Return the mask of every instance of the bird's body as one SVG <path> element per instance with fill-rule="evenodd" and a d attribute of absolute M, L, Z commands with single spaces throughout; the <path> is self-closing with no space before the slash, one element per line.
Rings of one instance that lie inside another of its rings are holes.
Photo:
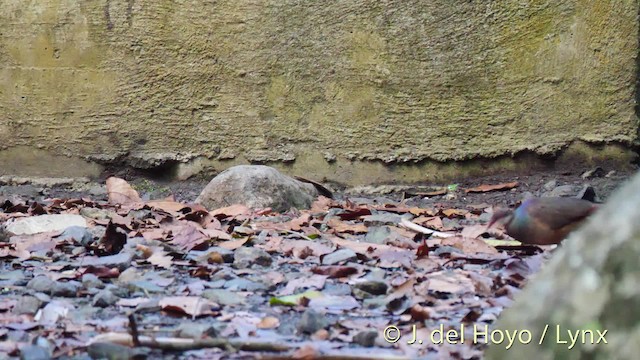
<path fill-rule="evenodd" d="M 526 200 L 516 210 L 499 210 L 495 212 L 488 226 L 490 226 L 497 222 L 504 222 L 506 234 L 523 243 L 538 245 L 547 245 L 559 243 L 572 231 L 581 225 L 583 221 L 597 209 L 597 204 L 582 199 L 559 197 L 550 197 L 546 198 L 534 198 Z"/>

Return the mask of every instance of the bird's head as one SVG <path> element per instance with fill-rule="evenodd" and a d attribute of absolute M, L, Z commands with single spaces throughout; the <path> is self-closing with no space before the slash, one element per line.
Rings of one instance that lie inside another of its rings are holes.
<path fill-rule="evenodd" d="M 487 226 L 487 228 L 493 227 L 492 226 L 497 223 L 504 224 L 505 224 L 509 222 L 513 216 L 513 210 L 509 209 L 505 209 L 499 208 L 493 211 L 493 214 Z"/>

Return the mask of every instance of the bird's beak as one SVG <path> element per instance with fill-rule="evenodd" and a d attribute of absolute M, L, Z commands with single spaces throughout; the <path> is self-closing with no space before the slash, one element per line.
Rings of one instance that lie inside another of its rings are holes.
<path fill-rule="evenodd" d="M 509 214 L 503 210 L 499 209 L 495 210 L 488 224 L 487 225 L 487 229 L 491 228 L 495 224 L 502 219 L 503 219 Z"/>

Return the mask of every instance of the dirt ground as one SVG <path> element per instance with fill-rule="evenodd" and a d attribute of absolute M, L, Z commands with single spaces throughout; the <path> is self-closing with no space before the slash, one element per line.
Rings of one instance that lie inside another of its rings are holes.
<path fill-rule="evenodd" d="M 407 196 L 402 193 L 418 193 L 443 187 L 456 183 L 461 190 L 485 184 L 518 183 L 517 187 L 507 191 L 495 191 L 483 193 L 466 193 L 458 191 L 455 197 L 440 196 L 416 197 L 411 202 L 424 205 L 436 203 L 446 203 L 450 206 L 459 207 L 469 204 L 487 203 L 491 205 L 512 205 L 526 196 L 543 196 L 557 187 L 569 185 L 574 186 L 576 195 L 580 188 L 586 185 L 592 186 L 599 200 L 604 201 L 619 185 L 633 174 L 633 170 L 614 170 L 604 166 L 599 168 L 585 168 L 577 166 L 573 169 L 551 170 L 526 174 L 509 173 L 473 178 L 462 178 L 447 184 L 420 184 L 407 191 L 404 187 L 391 185 L 350 188 L 334 184 L 327 185 L 334 193 L 335 198 L 340 199 L 351 197 L 379 198 L 394 201 L 400 201 Z M 99 179 L 94 183 L 87 184 L 81 187 L 68 185 L 51 187 L 28 185 L 13 186 L 9 185 L 0 186 L 0 196 L 6 197 L 15 196 L 27 199 L 38 200 L 49 198 L 80 198 L 88 196 L 95 200 L 106 200 L 106 193 L 98 189 L 104 185 L 104 179 Z M 193 202 L 209 181 L 206 179 L 190 180 L 175 182 L 170 182 L 145 178 L 135 175 L 121 176 L 131 183 L 144 199 L 158 199 L 173 195 L 176 200 L 182 202 Z M 585 178 L 581 175 L 593 170 L 596 175 Z M 92 187 L 98 188 L 94 193 L 88 192 Z"/>
<path fill-rule="evenodd" d="M 217 227 L 209 230 L 210 237 L 198 238 L 190 224 L 198 211 L 186 214 L 168 209 L 114 207 L 106 203 L 107 193 L 103 182 L 50 186 L 29 184 L 0 186 L 1 217 L 17 218 L 45 213 L 82 213 L 97 217 L 91 229 L 95 244 L 109 245 L 126 231 L 125 242 L 135 241 L 134 247 L 98 255 L 97 247 L 55 234 L 48 238 L 14 237 L 0 241 L 0 345 L 0 358 L 35 358 L 43 351 L 62 359 L 86 360 L 99 358 L 244 359 L 326 358 L 365 359 L 481 359 L 486 343 L 412 346 L 380 339 L 383 329 L 393 328 L 405 336 L 413 331 L 425 336 L 436 329 L 462 329 L 464 324 L 489 326 L 551 254 L 550 249 L 499 249 L 481 240 L 459 236 L 464 229 L 486 223 L 489 206 L 510 206 L 529 196 L 575 196 L 591 185 L 598 201 L 603 201 L 633 173 L 604 168 L 505 174 L 409 187 L 390 185 L 353 189 L 337 188 L 333 202 L 321 201 L 313 210 L 280 214 L 247 213 L 232 207 L 215 214 Z M 179 334 L 179 338 L 239 339 L 232 349 L 192 348 L 188 351 L 160 349 L 156 343 L 131 348 L 85 346 L 89 340 L 106 332 L 132 333 L 131 321 L 137 321 L 133 328 L 150 334 Z M 145 201 L 173 196 L 177 202 L 192 203 L 208 181 L 196 180 L 169 183 L 136 177 L 124 177 Z M 448 239 L 422 241 L 409 231 L 396 226 L 400 215 L 457 235 Z M 175 307 L 190 307 L 177 294 L 217 301 L 214 312 L 190 309 L 192 316 L 175 315 Z M 179 246 L 191 241 L 210 241 L 211 233 L 224 236 L 205 252 Z M 252 340 L 288 345 L 287 350 L 256 351 L 249 349 Z M 111 259 L 122 267 L 91 267 L 83 259 Z M 506 188 L 494 191 L 466 192 L 471 188 L 489 189 L 488 185 Z M 60 320 L 54 324 L 43 322 L 49 315 Z M 128 317 L 133 306 L 138 320 Z M 20 242 L 34 243 L 29 248 L 20 247 Z M 88 200 L 55 201 L 51 198 Z M 441 194 L 414 196 L 426 192 Z M 172 228 L 173 236 L 162 230 Z M 319 314 L 307 308 L 322 309 Z M 44 205 L 28 206 L 34 201 Z M 294 300 L 286 296 L 301 295 Z"/>

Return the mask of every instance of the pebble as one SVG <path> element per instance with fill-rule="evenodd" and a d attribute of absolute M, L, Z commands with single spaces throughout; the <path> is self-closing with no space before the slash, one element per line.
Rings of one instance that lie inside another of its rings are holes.
<path fill-rule="evenodd" d="M 346 296 L 351 294 L 352 292 L 352 288 L 348 284 L 340 283 L 333 283 L 327 282 L 329 283 L 326 283 L 324 288 L 322 292 L 326 295 L 341 296 Z"/>
<path fill-rule="evenodd" d="M 235 278 L 224 283 L 224 288 L 233 291 L 266 291 L 268 288 L 268 286 L 262 283 L 252 281 L 242 278 Z"/>
<path fill-rule="evenodd" d="M 81 288 L 81 284 L 76 281 L 60 281 L 55 283 L 55 284 L 51 290 L 51 296 L 70 297 L 77 297 L 78 292 Z"/>
<path fill-rule="evenodd" d="M 328 325 L 324 315 L 323 315 L 311 309 L 307 309 L 302 315 L 299 321 L 296 326 L 297 330 L 302 333 L 307 334 L 312 334 Z"/>
<path fill-rule="evenodd" d="M 100 257 L 92 261 L 92 266 L 103 266 L 111 268 L 116 267 L 121 271 L 123 271 L 130 267 L 133 260 L 133 254 L 128 252 L 120 252 L 118 254 Z"/>
<path fill-rule="evenodd" d="M 387 226 L 370 226 L 365 236 L 364 241 L 371 243 L 380 244 L 384 244 L 387 238 L 389 238 L 391 234 L 391 229 Z"/>
<path fill-rule="evenodd" d="M 600 167 L 596 167 L 593 169 L 589 170 L 585 172 L 581 175 L 582 179 L 589 179 L 598 177 L 603 177 L 606 175 L 604 170 Z"/>
<path fill-rule="evenodd" d="M 383 297 L 379 296 L 377 297 L 369 298 L 365 298 L 362 303 L 363 303 L 363 308 L 368 309 L 374 309 L 386 306 L 387 304 L 387 300 Z"/>
<path fill-rule="evenodd" d="M 364 216 L 362 218 L 364 224 L 370 226 L 375 225 L 379 226 L 386 225 L 394 225 L 399 223 L 403 216 L 394 213 L 386 212 L 378 212 L 380 213 Z"/>
<path fill-rule="evenodd" d="M 38 292 L 32 295 L 39 300 L 44 303 L 47 303 L 51 301 L 51 297 L 49 295 L 42 292 Z"/>
<path fill-rule="evenodd" d="M 132 217 L 134 219 L 142 221 L 149 218 L 153 218 L 153 214 L 151 210 L 145 209 L 142 209 L 138 210 L 133 210 L 128 213 L 128 215 Z"/>
<path fill-rule="evenodd" d="M 178 338 L 197 339 L 201 339 L 207 337 L 214 338 L 218 336 L 215 328 L 210 324 L 195 324 L 188 322 L 179 325 L 175 332 Z"/>
<path fill-rule="evenodd" d="M 543 185 L 543 189 L 546 191 L 552 191 L 557 186 L 557 182 L 554 178 L 554 180 L 549 181 Z"/>
<path fill-rule="evenodd" d="M 87 273 L 82 276 L 82 281 L 81 279 L 84 288 L 87 289 L 92 289 L 97 288 L 101 289 L 105 287 L 105 284 L 94 274 Z"/>
<path fill-rule="evenodd" d="M 575 195 L 576 191 L 573 185 L 562 185 L 557 187 L 552 190 L 552 191 L 544 193 L 543 196 L 548 197 L 570 197 Z"/>
<path fill-rule="evenodd" d="M 103 308 L 108 307 L 116 303 L 120 298 L 110 291 L 105 289 L 99 292 L 94 296 L 92 304 L 97 307 L 101 307 Z"/>
<path fill-rule="evenodd" d="M 76 226 L 70 226 L 65 229 L 62 234 L 60 234 L 57 238 L 58 241 L 72 240 L 80 244 L 89 244 L 92 242 L 93 236 L 91 232 L 86 227 Z"/>
<path fill-rule="evenodd" d="M 492 213 L 484 212 L 480 215 L 479 214 L 478 221 L 480 223 L 488 223 L 490 220 L 492 216 Z"/>
<path fill-rule="evenodd" d="M 140 347 L 132 348 L 127 346 L 106 342 L 97 342 L 88 346 L 87 351 L 92 359 L 126 360 L 135 359 L 137 358 L 142 359 L 147 358 L 147 356 L 150 352 L 150 348 Z"/>
<path fill-rule="evenodd" d="M 236 292 L 222 289 L 207 289 L 202 294 L 203 297 L 213 301 L 223 306 L 228 306 L 239 305 L 244 304 L 245 300 L 243 296 L 237 294 Z"/>
<path fill-rule="evenodd" d="M 383 295 L 387 293 L 388 286 L 385 282 L 381 281 L 371 280 L 366 281 L 355 283 L 353 287 L 361 290 L 373 295 Z"/>
<path fill-rule="evenodd" d="M 111 292 L 117 296 L 123 298 L 129 297 L 131 293 L 129 289 L 125 287 L 121 287 L 114 284 L 110 284 L 106 285 L 105 290 L 107 290 Z"/>
<path fill-rule="evenodd" d="M 92 234 L 92 239 L 89 243 L 83 244 L 85 247 L 89 247 L 95 240 L 95 239 L 99 239 L 103 238 L 106 232 L 106 227 L 97 225 L 89 229 Z"/>
<path fill-rule="evenodd" d="M 343 262 L 354 260 L 357 258 L 357 254 L 353 250 L 347 249 L 341 249 L 326 255 L 322 259 L 322 265 L 332 265 Z"/>
<path fill-rule="evenodd" d="M 577 198 L 593 202 L 595 202 L 599 200 L 593 187 L 589 185 L 585 185 L 576 196 Z"/>
<path fill-rule="evenodd" d="M 20 348 L 20 360 L 47 360 L 52 358 L 48 351 L 44 348 L 39 346 L 33 345 L 28 345 Z"/>
<path fill-rule="evenodd" d="M 458 230 L 462 228 L 459 221 L 455 219 L 451 219 L 443 216 L 442 221 L 443 225 L 446 231 L 454 230 Z"/>
<path fill-rule="evenodd" d="M 433 251 L 433 255 L 436 256 L 441 256 L 445 254 L 458 253 L 464 254 L 462 253 L 465 253 L 461 250 L 455 247 L 449 246 L 439 246 L 438 248 Z"/>
<path fill-rule="evenodd" d="M 217 247 L 213 246 L 215 247 L 211 247 L 205 251 L 199 251 L 193 250 L 188 253 L 186 258 L 191 259 L 198 261 L 208 261 L 210 254 L 214 253 L 218 253 L 222 258 L 225 263 L 232 263 L 234 260 L 234 251 L 230 250 L 221 247 Z"/>
<path fill-rule="evenodd" d="M 240 269 L 248 268 L 255 264 L 263 266 L 270 266 L 272 262 L 272 258 L 267 252 L 263 250 L 258 248 L 246 247 L 240 247 L 234 251 L 234 256 L 233 267 Z"/>
<path fill-rule="evenodd" d="M 353 337 L 353 341 L 361 346 L 366 347 L 373 347 L 375 342 L 376 337 L 378 336 L 378 332 L 373 330 L 364 330 L 366 331 L 361 331 L 358 333 Z"/>
<path fill-rule="evenodd" d="M 43 303 L 37 298 L 33 296 L 22 296 L 19 300 L 15 306 L 12 311 L 16 314 L 35 314 Z"/>
<path fill-rule="evenodd" d="M 92 186 L 88 189 L 88 192 L 91 196 L 96 197 L 103 197 L 107 195 L 107 193 L 106 186 L 97 184 Z"/>
<path fill-rule="evenodd" d="M 79 212 L 82 216 L 98 220 L 103 220 L 110 219 L 113 214 L 115 214 L 114 212 L 109 210 L 101 209 L 90 207 L 82 207 Z"/>
<path fill-rule="evenodd" d="M 521 201 L 524 201 L 528 199 L 534 198 L 535 196 L 534 194 L 528 191 L 522 193 L 521 197 Z"/>
<path fill-rule="evenodd" d="M 357 299 L 363 300 L 364 299 L 369 299 L 375 297 L 373 294 L 367 292 L 357 288 L 353 288 L 351 294 Z"/>
<path fill-rule="evenodd" d="M 27 284 L 27 288 L 34 290 L 38 292 L 42 292 L 50 294 L 51 290 L 56 282 L 43 275 L 39 275 L 30 280 Z"/>

